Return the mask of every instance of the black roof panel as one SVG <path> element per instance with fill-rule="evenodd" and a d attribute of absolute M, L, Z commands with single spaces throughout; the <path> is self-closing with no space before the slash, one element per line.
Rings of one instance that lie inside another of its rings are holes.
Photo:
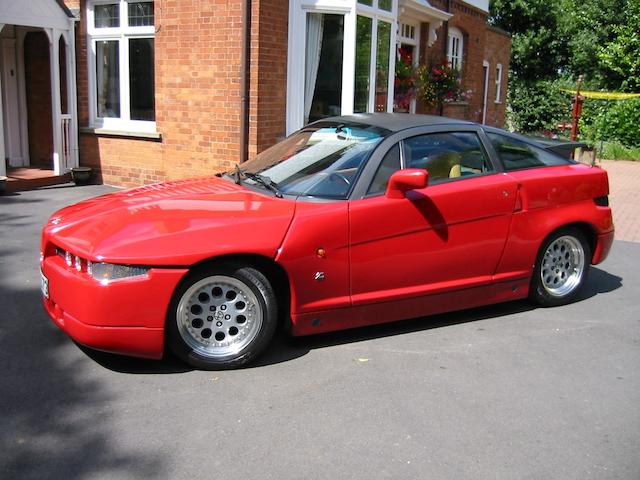
<path fill-rule="evenodd" d="M 374 126 L 386 129 L 392 131 L 400 131 L 409 128 L 421 126 L 436 125 L 473 125 L 473 122 L 466 121 L 431 115 L 427 115 L 400 113 L 362 113 L 350 115 L 331 117 L 322 119 L 321 121 L 332 121 L 350 123 L 360 123 Z"/>

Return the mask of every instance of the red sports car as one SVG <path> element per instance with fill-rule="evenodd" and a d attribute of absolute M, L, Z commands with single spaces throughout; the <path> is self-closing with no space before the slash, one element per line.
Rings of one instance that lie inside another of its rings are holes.
<path fill-rule="evenodd" d="M 311 124 L 232 171 L 207 178 L 169 182 L 106 195 L 69 206 L 54 214 L 43 229 L 41 252 L 42 287 L 45 308 L 56 324 L 79 343 L 101 350 L 149 358 L 162 358 L 166 346 L 192 366 L 208 369 L 236 367 L 251 361 L 267 347 L 278 325 L 299 336 L 405 319 L 527 297 L 544 306 L 571 302 L 585 283 L 589 266 L 605 260 L 614 237 L 606 171 L 561 157 L 531 139 L 473 123 L 438 117 L 397 114 L 366 114 L 331 118 Z"/>

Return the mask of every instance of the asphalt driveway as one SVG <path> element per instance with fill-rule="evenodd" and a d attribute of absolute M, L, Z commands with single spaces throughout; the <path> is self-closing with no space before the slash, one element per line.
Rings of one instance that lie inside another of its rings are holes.
<path fill-rule="evenodd" d="M 616 241 L 609 259 L 594 269 L 580 302 L 547 310 L 516 302 L 355 331 L 297 339 L 279 338 L 256 367 L 226 372 L 194 372 L 173 359 L 150 362 L 88 351 L 75 345 L 48 320 L 40 304 L 38 264 L 39 229 L 50 213 L 64 205 L 114 189 L 104 186 L 77 187 L 66 185 L 0 197 L 0 479 L 36 478 L 299 479 L 624 479 L 640 479 L 640 243 Z"/>

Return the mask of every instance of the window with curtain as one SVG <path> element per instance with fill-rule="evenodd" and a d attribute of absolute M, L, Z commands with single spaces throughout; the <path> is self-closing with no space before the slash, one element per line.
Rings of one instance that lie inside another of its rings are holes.
<path fill-rule="evenodd" d="M 304 100 L 304 124 L 326 117 L 341 114 L 342 92 L 343 48 L 344 26 L 344 15 L 340 14 L 308 13 L 306 19 L 305 77 Z"/>

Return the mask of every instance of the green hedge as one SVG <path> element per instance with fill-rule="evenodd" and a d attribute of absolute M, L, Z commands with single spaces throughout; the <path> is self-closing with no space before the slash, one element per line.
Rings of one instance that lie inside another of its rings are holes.
<path fill-rule="evenodd" d="M 581 136 L 588 141 L 594 142 L 599 140 L 610 141 L 616 141 L 627 147 L 640 147 L 640 98 L 614 101 L 585 99 L 580 125 Z"/>

